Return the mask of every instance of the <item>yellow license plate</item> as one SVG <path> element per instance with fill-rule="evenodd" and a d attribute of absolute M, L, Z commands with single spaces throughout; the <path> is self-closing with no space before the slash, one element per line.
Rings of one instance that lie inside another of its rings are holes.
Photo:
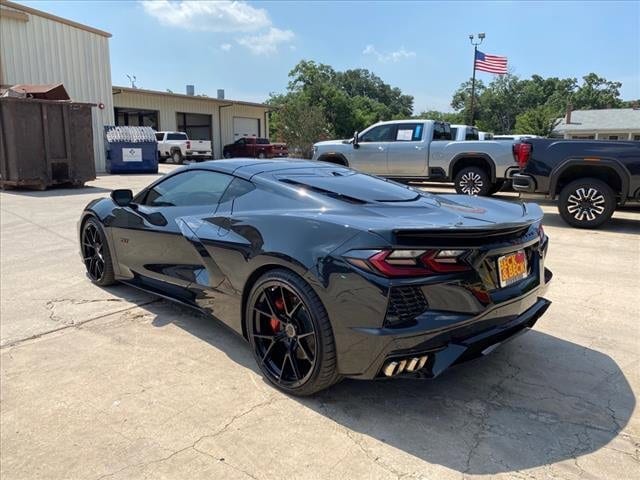
<path fill-rule="evenodd" d="M 525 278 L 527 275 L 527 258 L 523 249 L 507 255 L 502 256 L 498 258 L 498 264 L 500 287 L 505 287 Z"/>

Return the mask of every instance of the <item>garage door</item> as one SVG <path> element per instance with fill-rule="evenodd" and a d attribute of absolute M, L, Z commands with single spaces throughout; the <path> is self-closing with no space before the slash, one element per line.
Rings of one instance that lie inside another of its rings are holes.
<path fill-rule="evenodd" d="M 190 113 L 177 112 L 177 127 L 178 131 L 185 132 L 190 139 L 195 140 L 201 140 L 212 141 L 212 119 L 211 115 Z"/>
<path fill-rule="evenodd" d="M 233 117 L 234 140 L 245 137 L 258 137 L 260 133 L 260 120 L 255 118 L 239 117 Z"/>

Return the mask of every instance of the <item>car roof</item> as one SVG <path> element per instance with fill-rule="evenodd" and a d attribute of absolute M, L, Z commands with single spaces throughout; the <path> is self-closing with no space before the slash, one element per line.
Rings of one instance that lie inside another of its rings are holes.
<path fill-rule="evenodd" d="M 216 160 L 190 164 L 188 168 L 201 169 L 206 169 L 234 175 L 243 178 L 249 178 L 260 173 L 290 170 L 304 168 L 335 168 L 336 165 L 321 162 L 298 159 L 262 159 L 240 158 Z"/>

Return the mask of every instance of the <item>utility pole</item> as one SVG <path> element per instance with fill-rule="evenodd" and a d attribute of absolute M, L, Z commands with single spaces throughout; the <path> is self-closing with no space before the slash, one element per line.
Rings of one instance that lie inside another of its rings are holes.
<path fill-rule="evenodd" d="M 471 94 L 470 117 L 470 125 L 474 127 L 475 119 L 475 89 L 476 67 L 476 59 L 477 55 L 478 45 L 482 44 L 485 37 L 485 33 L 480 33 L 477 35 L 478 41 L 474 41 L 474 35 L 470 33 L 469 38 L 471 43 L 474 47 L 473 65 L 472 86 Z"/>

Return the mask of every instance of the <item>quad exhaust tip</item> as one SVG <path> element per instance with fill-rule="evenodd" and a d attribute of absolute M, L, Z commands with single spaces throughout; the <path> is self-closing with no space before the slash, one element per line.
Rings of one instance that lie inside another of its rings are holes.
<path fill-rule="evenodd" d="M 428 355 L 417 357 L 411 357 L 400 360 L 389 360 L 384 366 L 382 370 L 383 374 L 388 377 L 394 376 L 404 372 L 408 372 L 410 373 L 422 369 L 428 360 Z"/>

